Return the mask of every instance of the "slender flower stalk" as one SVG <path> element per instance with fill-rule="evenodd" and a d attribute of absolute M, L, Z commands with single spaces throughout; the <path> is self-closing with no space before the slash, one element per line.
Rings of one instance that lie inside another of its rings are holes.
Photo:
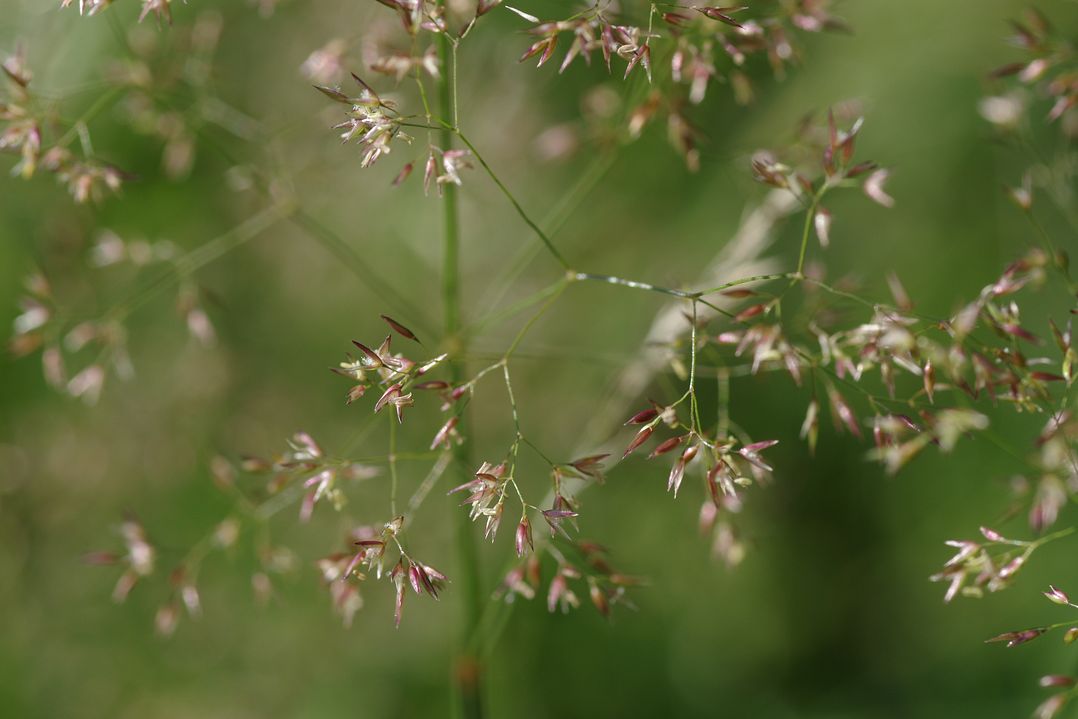
<path fill-rule="evenodd" d="M 481 669 L 478 659 L 468 648 L 471 636 L 477 630 L 481 609 L 480 581 L 477 552 L 468 517 L 456 511 L 456 538 L 462 590 L 463 619 L 461 651 L 456 658 L 453 672 L 458 700 L 457 710 L 464 719 L 478 719 L 484 715 L 481 689 Z M 460 235 L 457 186 L 446 182 L 443 199 L 443 246 L 442 287 L 444 310 L 444 332 L 450 346 L 448 350 L 452 358 L 464 357 L 466 353 L 465 339 L 461 332 L 460 251 Z M 444 117 L 453 118 L 455 127 L 458 113 L 456 102 L 456 43 L 443 31 L 437 35 L 437 52 L 443 71 L 437 82 L 440 111 Z M 466 475 L 471 464 L 471 454 L 468 440 L 454 445 L 452 450 L 457 476 Z M 450 381 L 456 386 L 463 378 L 466 370 L 461 359 L 453 359 L 450 364 Z M 440 139 L 443 149 L 451 149 L 455 133 L 449 126 L 442 126 Z"/>

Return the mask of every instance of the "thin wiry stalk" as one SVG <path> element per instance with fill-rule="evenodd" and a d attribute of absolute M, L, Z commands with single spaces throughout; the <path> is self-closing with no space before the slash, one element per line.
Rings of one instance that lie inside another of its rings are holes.
<path fill-rule="evenodd" d="M 812 225 L 814 220 L 819 201 L 822 193 L 818 193 L 812 197 L 811 203 L 806 212 L 806 216 L 803 228 L 796 274 L 790 283 L 795 283 L 802 274 L 806 257 L 808 242 Z"/>
<path fill-rule="evenodd" d="M 526 297 L 506 307 L 492 311 L 480 319 L 469 324 L 464 330 L 469 334 L 475 334 L 542 301 L 554 293 L 560 293 L 565 284 L 565 279 L 561 279 Z"/>
<path fill-rule="evenodd" d="M 469 649 L 469 640 L 478 626 L 481 608 L 480 584 L 477 552 L 467 514 L 456 512 L 456 539 L 460 568 L 464 621 L 461 645 L 452 670 L 457 701 L 454 713 L 467 719 L 477 719 L 483 716 L 480 667 L 474 652 Z M 445 188 L 443 210 L 443 278 L 442 286 L 445 336 L 450 344 L 451 355 L 459 357 L 465 354 L 464 340 L 460 332 L 459 225 L 457 189 L 451 182 Z M 448 36 L 444 32 L 438 36 L 438 53 L 444 72 L 438 82 L 439 110 L 443 116 L 456 118 L 454 78 L 456 55 Z M 463 441 L 453 449 L 457 473 L 467 474 L 471 465 L 469 444 Z M 443 126 L 440 132 L 443 151 L 450 149 L 456 132 L 451 127 Z M 450 364 L 451 381 L 456 385 L 464 377 L 464 368 L 458 359 Z"/>
<path fill-rule="evenodd" d="M 590 194 L 592 190 L 613 166 L 618 154 L 616 150 L 611 149 L 596 155 L 586 169 L 578 176 L 577 180 L 547 214 L 539 224 L 546 229 L 546 233 L 549 238 L 554 238 Z M 503 271 L 491 283 L 491 291 L 484 296 L 481 306 L 488 307 L 499 307 L 507 291 L 516 284 L 516 280 L 542 249 L 542 245 L 531 244 L 520 248 L 513 260 L 508 263 Z"/>
<path fill-rule="evenodd" d="M 506 362 L 510 358 L 530 329 L 549 308 L 561 295 L 568 283 L 567 281 L 561 281 L 557 289 L 532 317 L 530 318 L 520 330 L 506 351 L 502 361 Z"/>
<path fill-rule="evenodd" d="M 657 286 L 646 283 L 613 276 L 589 273 L 575 273 L 571 276 L 576 280 L 587 281 L 599 281 L 631 288 L 660 293 L 683 298 L 696 298 L 699 294 L 681 290 Z"/>
<path fill-rule="evenodd" d="M 67 146 L 75 139 L 81 128 L 85 127 L 92 119 L 116 101 L 126 88 L 120 87 L 115 87 L 100 95 L 83 114 L 79 117 L 55 144 L 59 146 Z"/>
<path fill-rule="evenodd" d="M 288 219 L 306 234 L 336 256 L 343 266 L 359 278 L 386 302 L 394 311 L 398 309 L 409 318 L 413 325 L 424 331 L 430 330 L 424 314 L 383 278 L 384 274 L 370 265 L 356 250 L 315 215 L 297 204 L 292 206 L 287 214 Z M 228 144 L 207 131 L 205 125 L 198 125 L 198 138 L 212 144 L 214 149 L 234 165 L 241 163 Z M 256 175 L 253 187 L 269 200 L 273 195 L 268 181 Z M 165 103 L 172 110 L 176 109 L 169 103 Z"/>
<path fill-rule="evenodd" d="M 300 209 L 290 218 L 307 236 L 320 244 L 337 258 L 343 266 L 369 287 L 392 308 L 401 310 L 417 330 L 429 332 L 430 328 L 424 313 L 390 284 L 383 279 L 384 273 L 372 267 L 353 247 L 316 217 L 307 211 Z"/>
<path fill-rule="evenodd" d="M 564 269 L 568 270 L 570 266 L 568 262 L 544 231 L 532 220 L 512 193 L 491 168 L 475 147 L 459 129 L 452 130 L 461 141 L 465 145 L 509 201 L 520 216 L 536 234 L 549 252 L 561 265 Z M 443 129 L 443 138 L 449 131 Z"/>
<path fill-rule="evenodd" d="M 397 453 L 397 420 L 392 414 L 388 414 L 390 427 L 389 438 L 389 453 L 388 460 L 391 478 L 390 507 L 390 517 L 397 517 L 398 470 L 397 465 L 398 458 Z"/>
<path fill-rule="evenodd" d="M 161 291 L 171 286 L 227 253 L 256 237 L 284 218 L 292 214 L 294 207 L 275 205 L 265 209 L 228 231 L 192 251 L 175 262 L 170 267 L 125 301 L 113 307 L 108 314 L 109 319 L 117 320 L 126 316 L 143 305 Z"/>
<path fill-rule="evenodd" d="M 410 122 L 400 122 L 401 127 L 421 128 L 439 130 L 444 148 L 447 149 L 451 143 L 452 136 L 456 136 L 468 149 L 491 179 L 514 208 L 523 221 L 531 228 L 540 240 L 545 248 L 559 263 L 566 270 L 571 269 L 568 261 L 555 246 L 550 238 L 528 214 L 512 192 L 490 166 L 477 148 L 459 128 L 456 122 L 451 123 L 439 118 L 433 118 L 434 125 Z M 443 79 L 439 87 L 446 85 Z M 451 96 L 448 102 L 453 102 Z"/>

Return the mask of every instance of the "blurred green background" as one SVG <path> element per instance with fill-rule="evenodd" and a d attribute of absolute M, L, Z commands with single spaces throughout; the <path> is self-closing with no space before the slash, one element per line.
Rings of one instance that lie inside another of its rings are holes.
<path fill-rule="evenodd" d="M 343 405 L 344 383 L 326 371 L 356 339 L 377 342 L 386 311 L 435 343 L 440 322 L 438 200 L 424 198 L 416 178 L 396 190 L 388 185 L 405 158 L 396 152 L 372 170 L 361 170 L 355 148 L 339 146 L 328 127 L 341 119 L 298 69 L 311 52 L 337 36 L 349 42 L 347 67 L 362 68 L 364 34 L 394 25 L 385 9 L 369 2 L 283 1 L 268 15 L 242 1 L 176 4 L 172 30 L 145 22 L 134 37 L 163 51 L 209 7 L 225 20 L 211 82 L 244 140 L 208 121 L 189 178 L 173 182 L 161 170 L 161 142 L 133 132 L 116 104 L 89 122 L 96 152 L 137 175 L 120 197 L 82 208 L 46 176 L 0 184 L 0 320 L 10 327 L 24 275 L 41 267 L 63 301 L 93 316 L 152 280 L 154 270 L 87 269 L 87 254 L 100 229 L 195 249 L 256 213 L 266 201 L 238 181 L 248 163 L 263 167 L 351 249 L 334 251 L 289 221 L 280 223 L 196 274 L 221 341 L 209 349 L 192 342 L 175 310 L 175 288 L 156 293 L 127 323 L 135 377 L 126 383 L 111 376 L 95 408 L 60 396 L 45 386 L 37 357 L 0 359 L 0 713 L 12 717 L 234 717 L 437 716 L 449 711 L 449 670 L 461 610 L 452 585 L 441 603 L 410 598 L 403 625 L 393 629 L 391 588 L 368 581 L 354 627 L 343 631 L 311 563 L 337 546 L 343 529 L 387 515 L 384 480 L 366 485 L 339 516 L 320 506 L 311 525 L 297 527 L 291 508 L 274 522 L 274 542 L 293 547 L 302 564 L 261 607 L 250 594 L 250 546 L 209 558 L 200 578 L 205 614 L 166 640 L 153 635 L 153 615 L 167 592 L 164 580 L 139 585 L 123 607 L 108 600 L 117 572 L 81 564 L 84 551 L 118 546 L 115 528 L 126 509 L 138 515 L 161 550 L 163 569 L 231 510 L 206 470 L 213 455 L 272 454 L 296 429 L 308 430 L 331 451 L 343 451 L 357 435 L 370 404 Z M 587 607 L 567 616 L 548 614 L 543 601 L 517 604 L 486 666 L 491 716 L 1010 717 L 1026 715 L 1041 698 L 1037 676 L 1074 669 L 1076 651 L 1050 639 L 1010 651 L 981 643 L 996 632 L 1067 618 L 1038 592 L 1073 575 L 1073 547 L 1062 543 L 1038 555 L 1016 588 L 978 601 L 942 602 L 943 587 L 926 579 L 949 556 L 944 539 L 973 536 L 1008 506 L 1007 478 L 1022 465 L 974 439 L 951 456 L 925 455 L 894 479 L 864 458 L 864 446 L 825 427 L 815 459 L 796 438 L 808 396 L 785 377 L 736 380 L 731 411 L 755 437 L 778 437 L 776 482 L 753 495 L 741 521 L 753 551 L 732 573 L 713 561 L 695 526 L 700 494 L 695 484 L 675 500 L 665 492 L 666 469 L 637 459 L 618 466 L 605 486 L 583 495 L 582 534 L 612 547 L 615 565 L 650 579 L 609 622 Z M 1000 189 L 1020 177 L 1024 159 L 996 142 L 977 110 L 988 70 L 1018 57 L 1006 44 L 1007 22 L 1027 6 L 1010 0 L 839 2 L 853 35 L 800 36 L 806 63 L 778 82 L 761 70 L 754 106 L 738 107 L 725 87 L 713 87 L 696 117 L 706 140 L 701 172 L 688 175 L 657 125 L 623 149 L 556 238 L 577 267 L 677 286 L 691 284 L 767 191 L 751 182 L 747 156 L 756 149 L 781 144 L 802 115 L 852 97 L 863 100 L 867 121 L 857 152 L 892 168 L 896 208 L 886 211 L 853 192 L 837 197 L 828 275 L 856 274 L 874 296 L 885 297 L 884 274 L 895 270 L 924 312 L 945 315 L 992 280 L 1025 245 L 1029 231 Z M 515 62 L 526 43 L 518 18 L 496 10 L 460 51 L 461 123 L 530 212 L 543 217 L 590 162 L 590 147 L 560 162 L 543 162 L 532 140 L 545 128 L 577 118 L 586 89 L 602 82 L 623 93 L 622 83 L 578 66 L 562 76 Z M 573 286 L 529 336 L 513 369 L 525 429 L 541 446 L 570 452 L 621 366 L 633 359 L 662 303 L 652 295 L 599 286 Z M 90 19 L 40 0 L 0 0 L 0 49 L 25 42 L 36 89 L 75 118 L 98 97 L 136 22 L 133 1 Z M 531 235 L 485 176 L 469 170 L 462 194 L 466 321 L 489 312 L 489 291 Z M 419 556 L 454 576 L 450 539 L 456 502 L 437 490 L 418 515 L 411 540 Z M 513 430 L 496 381 L 476 399 L 476 458 L 501 456 Z M 524 297 L 558 278 L 556 264 L 539 255 L 513 284 L 507 298 Z M 475 366 L 500 354 L 527 314 L 475 338 Z M 493 590 L 512 548 L 505 526 L 496 545 L 482 545 L 484 587 Z M 1042 421 L 998 412 L 996 431 L 1025 450 Z M 795 263 L 800 219 L 781 225 L 773 251 L 779 268 Z M 340 258 L 352 251 L 416 309 L 404 309 Z M 1040 2 L 1065 37 L 1078 29 L 1078 3 Z M 431 412 L 417 411 L 401 440 L 423 450 L 436 426 Z M 357 456 L 385 454 L 387 438 L 375 431 L 361 441 Z M 425 464 L 402 465 L 405 493 L 423 480 Z M 545 17 L 565 12 L 559 4 L 535 2 L 522 8 Z M 537 464 L 530 484 L 538 495 L 546 480 Z M 648 394 L 674 391 L 659 381 Z M 195 106 L 178 91 L 179 108 Z"/>

